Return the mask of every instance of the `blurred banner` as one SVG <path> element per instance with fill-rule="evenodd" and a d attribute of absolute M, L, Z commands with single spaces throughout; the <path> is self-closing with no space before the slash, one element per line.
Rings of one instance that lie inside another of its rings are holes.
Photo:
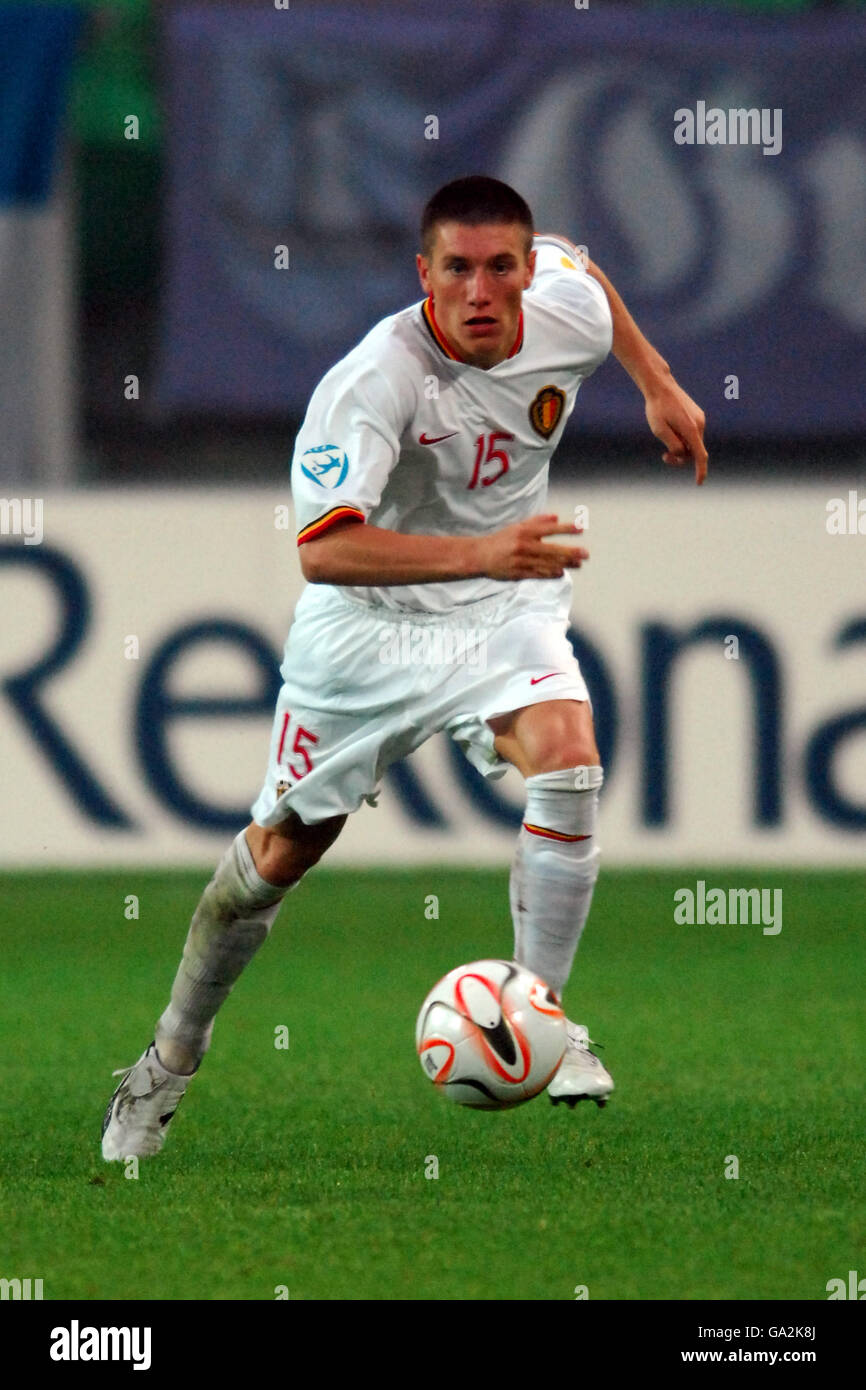
<path fill-rule="evenodd" d="M 601 839 L 605 863 L 862 864 L 866 839 L 866 598 L 863 586 L 866 498 L 809 487 L 697 489 L 684 479 L 682 489 L 593 487 L 553 490 L 550 509 L 570 518 L 578 504 L 588 508 L 586 540 L 592 559 L 574 576 L 573 641 L 590 689 L 605 773 Z M 131 491 L 18 499 L 26 534 L 0 540 L 0 599 L 5 620 L 0 675 L 0 756 L 3 790 L 0 860 L 4 865 L 209 864 L 247 816 L 264 775 L 282 647 L 301 584 L 289 497 L 254 490 L 208 493 Z M 508 863 L 523 808 L 523 782 L 516 772 L 486 783 L 447 737 L 439 735 L 386 775 L 379 804 L 353 814 L 326 863 Z"/>
<path fill-rule="evenodd" d="M 438 185 L 468 172 L 486 172 L 512 182 L 531 204 L 539 229 L 564 232 L 608 272 L 641 324 L 697 399 L 712 409 L 715 436 L 846 433 L 866 426 L 862 367 L 866 326 L 866 19 L 829 13 L 773 19 L 676 9 L 668 12 L 441 0 L 419 10 L 343 5 L 254 10 L 181 6 L 167 22 L 170 130 L 166 313 L 159 401 L 166 411 L 299 415 L 319 377 L 380 318 L 421 298 L 414 265 L 420 209 Z M 640 401 L 623 371 L 611 363 L 582 394 L 570 428 L 621 432 L 644 427 Z"/>
<path fill-rule="evenodd" d="M 83 16 L 79 6 L 59 4 L 52 6 L 19 4 L 0 9 L 0 326 L 0 477 L 6 485 L 26 480 L 27 486 L 61 484 L 74 469 L 71 344 L 73 259 L 70 236 L 69 193 L 59 148 L 70 71 Z"/>

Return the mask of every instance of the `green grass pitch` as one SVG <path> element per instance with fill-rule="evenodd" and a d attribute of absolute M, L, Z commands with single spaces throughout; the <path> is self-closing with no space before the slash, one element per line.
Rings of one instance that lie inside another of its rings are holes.
<path fill-rule="evenodd" d="M 354 873 L 321 866 L 287 899 L 270 940 L 247 970 L 218 1019 L 212 1050 L 181 1106 L 161 1157 L 141 1161 L 138 1178 L 100 1160 L 100 1126 L 115 1068 L 136 1060 L 166 1000 L 189 918 L 208 873 L 7 874 L 2 878 L 3 966 L 0 981 L 0 1276 L 43 1278 L 45 1299 L 270 1300 L 283 1285 L 293 1300 L 377 1299 L 572 1300 L 583 1285 L 590 1299 L 826 1299 L 826 1281 L 863 1266 L 864 943 L 862 878 L 852 873 L 721 871 L 604 871 L 565 1001 L 570 1016 L 588 1024 L 618 1085 L 609 1107 L 552 1108 L 545 1096 L 509 1113 L 468 1112 L 443 1100 L 423 1076 L 412 1046 L 416 1009 L 436 978 L 464 960 L 511 954 L 506 873 L 447 869 Z M 673 919 L 673 891 L 701 877 L 715 884 L 784 888 L 784 925 L 775 938 L 755 926 L 677 926 Z M 125 919 L 124 900 L 138 894 L 139 920 Z M 439 896 L 439 920 L 424 916 L 427 895 Z M 289 1027 L 288 1050 L 273 1045 L 280 1026 Z"/>

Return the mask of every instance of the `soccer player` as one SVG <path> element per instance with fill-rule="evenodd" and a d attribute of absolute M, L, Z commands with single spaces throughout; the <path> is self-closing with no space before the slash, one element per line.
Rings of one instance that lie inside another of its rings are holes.
<path fill-rule="evenodd" d="M 382 321 L 319 382 L 297 438 L 291 470 L 301 564 L 308 584 L 297 605 L 286 646 L 266 777 L 249 825 L 227 849 L 194 914 L 168 1006 L 157 1022 L 154 1040 L 120 1083 L 105 1113 L 102 1150 L 107 1161 L 158 1152 L 174 1112 L 210 1044 L 214 1017 L 270 929 L 284 897 L 335 841 L 349 814 L 375 799 L 385 769 L 445 729 L 486 776 L 497 777 L 512 763 L 525 778 L 526 809 L 509 878 L 516 958 L 561 995 L 588 912 L 599 865 L 596 819 L 602 775 L 587 689 L 567 637 L 572 570 L 589 557 L 582 545 L 555 540 L 578 529 L 544 511 L 549 464 L 581 384 L 613 350 L 645 397 L 648 424 L 665 445 L 668 464 L 693 461 L 698 483 L 705 477 L 704 416 L 641 333 L 604 275 L 560 236 L 535 236 L 531 211 L 516 191 L 496 180 L 475 175 L 443 186 L 424 208 L 417 268 L 426 298 Z M 568 1023 L 568 1051 L 548 1090 L 553 1101 L 607 1100 L 614 1081 L 591 1049 L 586 1026 Z M 442 659 L 414 662 L 405 655 L 426 649 Z"/>

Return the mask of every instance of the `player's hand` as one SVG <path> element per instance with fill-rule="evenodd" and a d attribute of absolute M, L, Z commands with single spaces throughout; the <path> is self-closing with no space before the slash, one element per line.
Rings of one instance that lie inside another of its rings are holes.
<path fill-rule="evenodd" d="M 646 417 L 651 430 L 667 447 L 662 459 L 668 464 L 680 466 L 690 460 L 694 460 L 696 483 L 701 485 L 706 477 L 708 456 L 703 437 L 706 416 L 693 399 L 682 389 L 670 374 L 656 381 L 646 395 Z"/>
<path fill-rule="evenodd" d="M 561 577 L 566 569 L 579 568 L 584 560 L 589 559 L 589 552 L 584 547 L 559 545 L 545 541 L 544 536 L 581 534 L 582 529 L 572 524 L 561 522 L 555 514 L 532 517 L 511 525 L 489 536 L 482 537 L 477 543 L 481 548 L 483 572 L 489 578 L 500 580 Z"/>

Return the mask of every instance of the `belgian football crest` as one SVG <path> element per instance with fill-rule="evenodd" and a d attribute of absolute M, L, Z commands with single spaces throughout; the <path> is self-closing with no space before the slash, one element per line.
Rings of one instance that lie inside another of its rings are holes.
<path fill-rule="evenodd" d="M 556 386 L 549 385 L 542 388 L 536 395 L 529 408 L 529 417 L 534 430 L 546 439 L 550 437 L 558 425 L 564 409 L 566 400 L 565 393 Z"/>

